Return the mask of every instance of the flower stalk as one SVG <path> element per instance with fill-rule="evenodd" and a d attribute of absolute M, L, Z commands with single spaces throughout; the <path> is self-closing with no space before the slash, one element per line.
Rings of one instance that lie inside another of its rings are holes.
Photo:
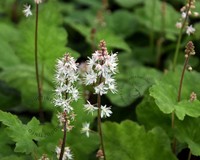
<path fill-rule="evenodd" d="M 63 124 L 63 137 L 62 141 L 61 150 L 59 158 L 59 160 L 62 160 L 63 158 L 64 153 L 65 149 L 66 137 L 67 129 L 66 124 L 67 126 L 67 117 L 66 119 L 67 115 L 66 117 L 66 112 L 63 112 L 64 121 Z"/>
<path fill-rule="evenodd" d="M 38 19 L 39 11 L 38 13 L 39 5 L 40 4 L 36 3 L 36 12 L 35 27 L 35 68 L 36 74 L 37 88 L 38 96 L 39 110 L 39 114 L 41 121 L 44 121 L 44 117 L 42 103 L 42 89 L 40 80 L 39 75 L 39 71 L 38 56 Z"/>
<path fill-rule="evenodd" d="M 181 98 L 181 94 L 183 83 L 185 72 L 188 66 L 189 58 L 191 55 L 195 55 L 195 53 L 194 46 L 192 41 L 189 41 L 186 46 L 185 53 L 186 53 L 185 56 L 185 60 L 181 75 L 179 86 L 178 91 L 177 102 L 180 102 Z M 172 147 L 174 154 L 176 151 L 176 140 L 174 136 Z M 174 120 L 175 118 L 175 114 L 173 110 L 172 115 L 172 129 L 174 129 L 175 124 Z"/>

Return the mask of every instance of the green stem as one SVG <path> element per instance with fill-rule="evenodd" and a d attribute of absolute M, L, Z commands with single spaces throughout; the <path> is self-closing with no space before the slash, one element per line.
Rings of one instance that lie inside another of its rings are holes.
<path fill-rule="evenodd" d="M 180 81 L 179 85 L 178 94 L 177 101 L 180 102 L 181 97 L 181 93 L 183 81 L 184 77 L 185 71 L 187 67 L 189 59 L 189 55 L 188 55 L 185 60 L 184 65 L 182 72 Z"/>
<path fill-rule="evenodd" d="M 191 158 L 191 156 L 192 154 L 190 149 L 188 156 L 188 160 L 192 159 Z"/>
<path fill-rule="evenodd" d="M 98 128 L 100 140 L 101 148 L 104 156 L 104 160 L 106 160 L 106 158 L 104 146 L 103 139 L 102 131 L 101 122 L 102 124 L 101 119 L 101 97 L 99 93 L 97 98 L 98 110 Z"/>
<path fill-rule="evenodd" d="M 39 114 L 41 121 L 44 121 L 44 116 L 42 106 L 42 94 L 41 85 L 39 77 L 38 57 L 38 17 L 39 13 L 38 10 L 39 6 L 36 2 L 36 12 L 35 27 L 35 68 L 36 74 L 37 88 L 38 94 L 39 110 Z"/>
<path fill-rule="evenodd" d="M 188 55 L 185 60 L 184 65 L 182 72 L 180 81 L 179 86 L 177 100 L 179 103 L 181 99 L 181 94 L 183 83 L 183 82 L 185 71 L 187 67 L 189 59 L 189 55 Z M 174 137 L 172 146 L 173 152 L 174 153 L 176 153 L 176 138 Z M 175 114 L 173 110 L 172 115 L 172 121 L 171 119 L 172 123 L 172 129 L 174 129 L 175 124 L 174 120 L 175 118 Z"/>
<path fill-rule="evenodd" d="M 156 4 L 156 0 L 153 0 L 153 4 L 151 5 L 153 5 L 152 10 L 152 18 L 151 16 L 152 22 L 151 26 L 150 39 L 150 48 L 153 55 L 154 47 L 154 27 L 155 13 L 155 7 L 154 7 Z"/>
<path fill-rule="evenodd" d="M 174 129 L 175 123 L 175 111 L 173 111 L 172 114 L 171 120 L 172 124 L 171 125 L 172 129 Z M 172 150 L 175 155 L 176 152 L 176 139 L 177 138 L 173 137 Z"/>
<path fill-rule="evenodd" d="M 181 40 L 182 38 L 182 34 L 183 28 L 181 28 L 178 39 L 175 52 L 174 54 L 173 65 L 173 70 L 175 70 L 176 65 L 179 51 L 180 47 Z"/>

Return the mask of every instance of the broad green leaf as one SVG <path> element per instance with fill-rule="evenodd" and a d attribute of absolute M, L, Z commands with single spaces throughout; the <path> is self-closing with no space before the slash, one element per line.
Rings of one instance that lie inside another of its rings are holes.
<path fill-rule="evenodd" d="M 173 154 L 171 150 L 170 143 L 170 141 L 166 134 L 163 130 L 159 128 L 155 128 L 152 130 L 148 132 L 146 132 L 144 128 L 135 123 L 131 121 L 127 120 L 119 124 L 111 122 L 107 122 L 103 124 L 103 131 L 106 155 L 108 160 L 118 159 L 131 160 L 147 160 L 145 159 L 152 160 L 158 159 L 167 160 L 176 160 L 176 158 Z"/>
<path fill-rule="evenodd" d="M 62 21 L 61 15 L 58 4 L 54 1 L 49 1 L 49 2 L 42 5 L 41 6 L 39 12 L 38 33 L 38 56 L 40 69 L 40 73 L 41 71 L 42 66 L 49 72 L 52 74 L 54 73 L 54 64 L 56 59 L 60 57 L 66 52 L 67 52 L 65 45 L 67 44 L 67 34 L 65 30 L 61 27 Z M 35 16 L 34 16 L 30 18 L 32 19 L 25 19 L 21 22 L 19 26 L 21 37 L 17 44 L 17 55 L 20 57 L 21 61 L 27 64 L 30 64 L 34 66 L 35 62 L 34 61 L 34 53 L 35 47 L 34 43 L 35 25 Z"/>
<path fill-rule="evenodd" d="M 1 151 L 0 153 L 0 157 L 2 160 L 2 157 L 8 156 L 12 154 L 13 152 L 13 151 L 10 144 L 12 144 L 12 142 L 10 138 L 10 137 L 7 136 L 6 130 L 2 127 L 1 129 L 0 127 L 0 141 L 1 139 L 0 144 Z"/>
<path fill-rule="evenodd" d="M 10 155 L 11 156 L 2 157 L 1 160 L 12 160 L 10 159 L 15 160 L 26 160 L 26 159 L 31 157 L 26 156 L 28 157 L 23 156 L 25 157 L 20 156 Z"/>
<path fill-rule="evenodd" d="M 142 101 L 136 108 L 137 120 L 138 120 L 140 124 L 144 125 L 146 129 L 150 130 L 154 128 L 155 127 L 159 127 L 164 129 L 166 133 L 171 134 L 171 115 L 163 114 L 165 113 L 161 112 L 155 103 L 153 98 L 148 95 L 145 95 L 144 99 Z"/>
<path fill-rule="evenodd" d="M 30 153 L 34 153 L 37 148 L 37 147 L 33 140 L 35 140 L 37 141 L 41 139 L 42 138 L 38 137 L 34 134 L 31 133 L 30 130 L 41 132 L 41 127 L 38 125 L 40 124 L 38 120 L 36 118 L 32 118 L 32 120 L 26 125 L 22 124 L 22 123 L 17 117 L 17 116 L 11 114 L 11 113 L 0 111 L 0 120 L 6 127 L 7 125 L 7 132 L 9 137 L 15 142 L 16 142 L 15 149 L 14 151 L 28 154 Z"/>
<path fill-rule="evenodd" d="M 179 141 L 183 143 L 186 143 L 191 151 L 193 155 L 198 156 L 200 156 L 200 136 L 199 138 L 200 132 L 200 119 L 198 118 L 191 118 L 187 117 L 182 121 L 177 121 L 176 124 L 176 136 Z"/>
<path fill-rule="evenodd" d="M 22 104 L 31 110 L 38 110 L 38 100 L 37 87 L 35 75 L 35 70 L 34 66 L 26 65 L 22 65 L 22 64 L 14 67 L 10 67 L 5 70 L 5 71 L 0 73 L 0 78 L 5 80 L 9 85 L 16 88 L 20 91 L 21 91 L 22 97 Z M 49 109 L 52 107 L 51 100 L 53 90 L 52 86 L 52 82 L 50 82 L 49 78 L 44 78 L 43 83 L 43 97 L 42 102 L 43 100 L 43 105 L 49 108 Z"/>
<path fill-rule="evenodd" d="M 178 102 L 176 102 L 177 100 L 176 95 L 178 92 L 173 86 L 168 84 L 162 83 L 161 82 L 157 84 L 150 88 L 150 95 L 155 98 L 155 101 L 159 108 L 162 112 L 167 114 L 171 113 L 175 110 L 175 106 L 174 105 Z"/>
<path fill-rule="evenodd" d="M 16 42 L 18 40 L 19 36 L 19 35 L 16 29 L 10 25 L 9 25 L 5 23 L 0 23 L 0 29 L 1 27 L 0 34 L 0 45 L 1 43 L 0 52 L 1 57 L 0 64 L 0 68 L 10 67 L 19 63 L 20 63 L 19 58 L 16 56 L 13 45 L 12 43 Z M 11 37 L 13 38 L 10 38 Z"/>
<path fill-rule="evenodd" d="M 4 82 L 0 80 L 0 109 L 3 110 L 10 110 L 8 109 L 12 108 L 20 103 L 20 92 L 17 90 L 9 86 Z"/>
<path fill-rule="evenodd" d="M 138 8 L 135 13 L 137 13 L 135 15 L 140 23 L 149 29 L 147 31 L 151 30 L 161 32 L 164 30 L 166 34 L 166 38 L 170 39 L 171 40 L 176 40 L 176 36 L 179 32 L 179 31 L 175 26 L 176 23 L 180 17 L 180 15 L 172 6 L 167 3 L 163 4 L 158 0 L 154 0 L 152 1 L 146 0 L 143 8 Z"/>
<path fill-rule="evenodd" d="M 143 96 L 146 90 L 154 83 L 156 78 L 159 78 L 160 74 L 160 73 L 155 70 L 150 68 L 138 67 L 134 67 L 134 68 L 124 71 L 123 67 L 116 76 L 118 92 L 115 94 L 109 93 L 108 96 L 112 103 L 120 107 L 125 107 L 129 105 L 134 102 L 137 98 Z M 147 76 L 146 72 L 150 73 Z M 120 58 L 119 61 L 120 63 Z"/>
<path fill-rule="evenodd" d="M 190 72 L 186 72 L 184 77 L 181 95 L 181 101 L 177 102 L 178 93 L 178 89 L 180 78 L 181 68 L 178 67 L 175 72 L 170 72 L 165 75 L 164 76 L 161 81 L 154 85 L 150 88 L 150 94 L 153 98 L 154 96 L 155 101 L 159 108 L 162 112 L 167 114 L 171 113 L 175 111 L 177 117 L 181 120 L 183 120 L 185 115 L 187 115 L 193 117 L 199 117 L 200 115 L 200 111 L 199 107 L 200 103 L 199 100 L 193 101 L 195 102 L 190 102 L 190 94 L 193 92 L 197 93 L 197 97 L 198 97 L 199 85 L 199 80 L 200 76 L 199 73 L 195 72 L 196 71 Z M 195 88 L 194 86 L 195 83 Z"/>
<path fill-rule="evenodd" d="M 137 24 L 136 18 L 135 20 L 132 13 L 125 10 L 118 10 L 108 16 L 106 16 L 106 23 L 108 28 L 109 28 L 116 33 L 116 34 L 122 36 L 120 37 L 125 37 L 129 36 L 134 33 L 137 29 L 138 25 Z"/>
<path fill-rule="evenodd" d="M 124 1 L 120 0 L 115 0 L 116 3 L 125 8 L 132 8 L 136 5 L 141 3 L 145 0 L 122 0 Z"/>
<path fill-rule="evenodd" d="M 98 46 L 98 44 L 100 41 L 101 40 L 105 40 L 108 48 L 112 48 L 121 49 L 128 52 L 131 52 L 131 50 L 127 43 L 125 42 L 123 38 L 119 36 L 114 34 L 113 31 L 106 28 L 101 28 L 103 29 L 99 29 L 96 31 L 95 38 L 96 46 Z M 71 26 L 71 27 L 77 31 L 83 36 L 84 36 L 89 44 L 91 44 L 91 38 L 90 33 L 92 28 L 89 27 L 85 25 L 71 21 L 66 18 L 65 20 L 65 24 L 66 23 Z"/>

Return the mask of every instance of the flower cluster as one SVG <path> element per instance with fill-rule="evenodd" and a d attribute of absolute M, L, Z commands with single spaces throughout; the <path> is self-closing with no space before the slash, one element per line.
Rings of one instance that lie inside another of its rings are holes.
<path fill-rule="evenodd" d="M 200 15 L 199 14 L 198 12 L 194 12 L 192 11 L 195 7 L 195 0 L 189 0 L 187 4 L 181 8 L 181 17 L 179 21 L 179 22 L 176 23 L 176 27 L 180 29 L 184 28 L 186 25 L 186 34 L 190 35 L 194 33 L 195 32 L 195 28 L 191 25 L 187 24 L 186 22 L 189 16 L 192 15 L 196 17 Z"/>
<path fill-rule="evenodd" d="M 101 94 L 99 95 L 107 94 L 107 93 L 109 89 L 112 93 L 116 93 L 116 83 L 114 78 L 113 77 L 114 74 L 116 74 L 117 68 L 117 60 L 118 62 L 117 54 L 113 54 L 109 55 L 107 50 L 105 41 L 101 41 L 100 44 L 100 46 L 101 50 L 99 50 L 92 54 L 92 58 L 89 58 L 88 62 L 87 63 L 87 72 L 85 75 L 85 84 L 88 85 L 94 84 L 95 86 L 94 91 L 95 89 L 95 94 Z"/>
<path fill-rule="evenodd" d="M 117 92 L 116 86 L 116 82 L 114 78 L 115 73 L 116 75 L 118 62 L 117 54 L 109 54 L 107 50 L 105 41 L 101 40 L 99 45 L 100 49 L 101 50 L 98 50 L 93 53 L 91 58 L 89 57 L 87 62 L 87 66 L 83 67 L 86 71 L 86 72 L 83 77 L 84 81 L 85 84 L 94 86 L 94 93 L 98 95 L 99 96 L 101 96 L 108 93 L 108 91 L 112 91 L 110 92 L 115 93 Z M 102 118 L 110 117 L 112 113 L 111 108 L 112 107 L 108 107 L 105 105 L 98 104 L 98 106 L 92 104 L 88 101 L 86 102 L 88 103 L 84 105 L 84 110 L 93 115 L 93 113 L 99 109 L 101 113 L 98 115 Z M 84 123 L 81 131 L 82 133 L 86 133 L 86 136 L 89 137 L 89 133 L 90 129 L 89 128 L 90 124 L 88 123 Z"/>
<path fill-rule="evenodd" d="M 71 105 L 70 107 L 70 103 L 73 101 L 77 101 L 79 97 L 79 93 L 77 88 L 75 87 L 75 83 L 78 79 L 78 73 L 77 75 L 78 69 L 77 67 L 78 65 L 72 56 L 71 58 L 69 54 L 65 54 L 65 56 L 57 61 L 56 70 L 56 83 L 57 85 L 55 90 L 56 94 L 56 99 L 55 97 L 54 102 L 55 106 L 61 107 L 62 109 L 68 113 L 69 113 L 74 110 L 73 109 Z"/>
<path fill-rule="evenodd" d="M 62 160 L 72 160 L 73 158 L 73 156 L 69 147 L 65 147 L 63 156 Z M 60 147 L 56 147 L 56 152 L 58 160 L 60 155 L 61 149 Z"/>

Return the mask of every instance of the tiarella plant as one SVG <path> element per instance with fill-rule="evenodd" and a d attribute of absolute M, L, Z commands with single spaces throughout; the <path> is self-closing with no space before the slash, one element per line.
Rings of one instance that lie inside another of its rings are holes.
<path fill-rule="evenodd" d="M 61 127 L 62 125 L 63 137 L 58 147 L 56 147 L 57 158 L 60 160 L 67 159 L 69 160 L 74 158 L 73 157 L 71 151 L 69 147 L 65 147 L 66 141 L 66 136 L 67 132 L 71 131 L 73 127 L 74 126 L 70 123 L 75 120 L 75 113 L 73 112 L 73 108 L 70 104 L 74 101 L 77 101 L 79 97 L 79 93 L 77 88 L 76 88 L 75 84 L 78 79 L 78 67 L 77 69 L 78 64 L 75 62 L 74 58 L 69 55 L 70 54 L 65 54 L 63 58 L 62 58 L 57 61 L 56 70 L 56 87 L 55 91 L 56 93 L 56 97 L 54 100 L 55 107 L 56 106 L 60 108 L 60 112 L 58 113 L 58 117 Z"/>
<path fill-rule="evenodd" d="M 200 24 L 199 16 L 200 2 L 193 0 L 168 0 L 136 0 L 112 0 L 112 4 L 107 0 L 77 0 L 73 1 L 59 0 L 25 0 L 21 1 L 17 0 L 0 0 L 0 113 L 0 160 L 56 160 L 92 160 L 96 159 L 107 160 L 195 160 L 200 158 L 200 73 L 200 58 L 198 53 L 200 36 L 199 28 Z M 97 48 L 97 42 L 100 42 L 98 51 Z M 114 53 L 107 52 L 112 49 Z M 117 55 L 115 51 L 121 51 Z"/>
<path fill-rule="evenodd" d="M 189 16 L 190 16 L 194 15 L 192 16 L 198 17 L 199 15 L 199 13 L 195 11 L 193 11 L 195 8 L 195 0 L 187 0 L 187 1 L 186 5 L 181 8 L 181 16 L 180 20 L 176 23 L 176 26 L 179 30 L 180 28 L 180 31 L 177 43 L 175 52 L 173 62 L 173 69 L 175 69 L 180 48 L 181 41 L 182 39 L 182 35 L 185 29 L 186 29 L 186 34 L 190 36 L 192 33 L 193 35 L 195 31 L 195 27 L 194 29 L 193 25 L 189 25 Z"/>
<path fill-rule="evenodd" d="M 86 105 L 84 105 L 85 110 L 89 113 L 93 114 L 97 109 L 98 113 L 98 131 L 100 139 L 100 147 L 98 152 L 97 153 L 97 158 L 102 159 L 106 159 L 104 144 L 102 127 L 101 126 L 102 121 L 100 120 L 103 118 L 110 117 L 112 113 L 111 108 L 106 105 L 103 105 L 101 101 L 101 96 L 107 94 L 109 90 L 113 93 L 117 93 L 116 85 L 116 81 L 114 78 L 115 73 L 116 75 L 118 62 L 117 53 L 112 54 L 114 53 L 109 54 L 107 50 L 106 43 L 103 39 L 99 45 L 99 48 L 101 48 L 93 53 L 91 59 L 89 56 L 87 63 L 87 69 L 85 75 L 84 81 L 86 85 L 92 85 L 94 88 L 94 92 L 97 96 L 97 105 L 92 105 L 88 100 Z M 89 125 L 90 124 L 87 123 L 83 124 L 82 132 L 85 132 L 88 137 L 89 137 Z"/>

